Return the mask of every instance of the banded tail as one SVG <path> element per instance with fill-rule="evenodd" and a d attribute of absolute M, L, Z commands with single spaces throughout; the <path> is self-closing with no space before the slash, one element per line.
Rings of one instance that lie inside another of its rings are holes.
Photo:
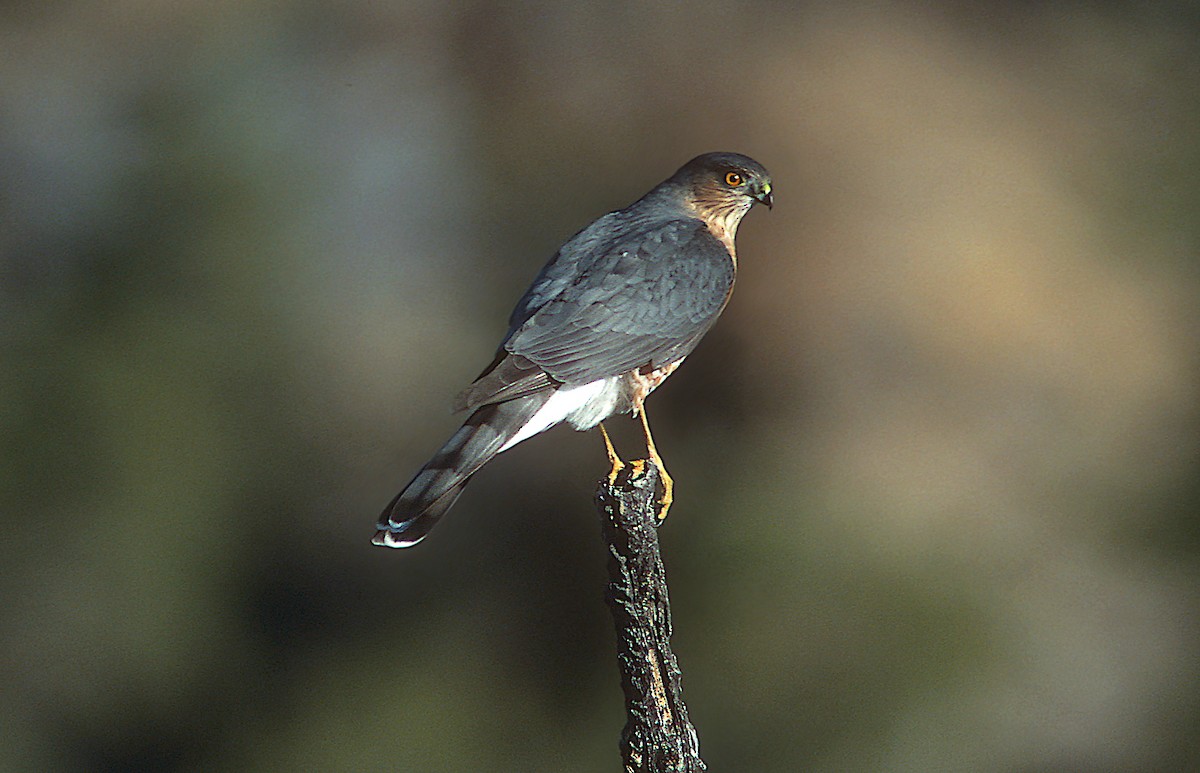
<path fill-rule="evenodd" d="M 555 393 L 552 389 L 501 402 L 484 405 L 478 408 L 384 510 L 377 525 L 378 530 L 372 541 L 374 545 L 401 548 L 413 546 L 422 540 L 459 497 L 473 474 L 511 443 Z"/>

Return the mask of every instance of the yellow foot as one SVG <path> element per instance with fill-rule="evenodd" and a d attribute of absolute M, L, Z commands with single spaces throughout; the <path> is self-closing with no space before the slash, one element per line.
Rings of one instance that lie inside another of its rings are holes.
<path fill-rule="evenodd" d="M 657 464 L 663 489 L 662 494 L 659 500 L 659 509 L 657 513 L 657 518 L 660 523 L 664 521 L 673 502 L 673 480 L 661 463 L 661 460 L 657 460 Z"/>
<path fill-rule="evenodd" d="M 617 476 L 624 469 L 626 465 L 624 461 L 620 459 L 602 422 L 600 427 L 605 444 L 607 456 L 611 465 L 611 470 L 607 477 L 610 486 L 615 485 Z"/>
<path fill-rule="evenodd" d="M 659 473 L 659 483 L 662 492 L 656 503 L 656 520 L 660 524 L 665 521 L 669 510 L 673 502 L 673 480 L 666 471 L 660 460 L 650 459 L 640 459 L 629 462 L 634 477 L 645 476 L 647 463 L 653 465 Z"/>
<path fill-rule="evenodd" d="M 658 501 L 657 519 L 660 524 L 665 520 L 673 500 L 673 480 L 666 470 L 665 465 L 654 443 L 644 405 L 639 405 L 637 412 L 641 421 L 649 458 L 642 461 L 652 463 L 658 471 L 662 488 L 662 494 Z"/>

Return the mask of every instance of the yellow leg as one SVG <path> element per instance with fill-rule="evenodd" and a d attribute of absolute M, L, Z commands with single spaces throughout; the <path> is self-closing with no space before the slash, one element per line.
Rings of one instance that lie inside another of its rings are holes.
<path fill-rule="evenodd" d="M 660 522 L 665 519 L 673 501 L 673 480 L 666 470 L 665 465 L 654 444 L 644 405 L 638 413 L 643 427 L 649 460 L 653 463 L 658 470 L 663 489 L 663 493 L 659 501 L 659 510 L 656 516 Z"/>
<path fill-rule="evenodd" d="M 614 446 L 602 422 L 599 425 L 606 448 L 606 452 L 611 465 L 611 469 L 608 478 L 609 484 L 614 485 L 618 474 L 626 466 L 617 453 Z"/>

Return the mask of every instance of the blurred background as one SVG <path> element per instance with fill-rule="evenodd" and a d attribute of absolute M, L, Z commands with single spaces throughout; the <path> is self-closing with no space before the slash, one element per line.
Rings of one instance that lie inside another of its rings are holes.
<path fill-rule="evenodd" d="M 377 513 L 457 425 L 450 400 L 490 359 L 514 302 L 557 245 L 600 213 L 626 205 L 701 151 L 747 152 L 773 171 L 777 207 L 753 211 L 741 226 L 739 289 L 718 327 L 649 404 L 657 439 L 677 482 L 676 503 L 662 533 L 687 699 L 713 771 L 1179 771 L 1199 768 L 1200 356 L 1200 9 L 1193 3 L 881 3 L 501 4 L 486 2 L 59 2 L 4 4 L 0 14 L 0 470 L 4 555 L 0 578 L 0 769 L 8 771 L 614 771 L 623 716 L 593 490 L 606 468 L 599 436 L 557 429 L 504 455 L 478 476 L 452 514 L 419 549 L 397 553 L 369 545 Z M 636 423 L 618 419 L 618 446 L 638 452 Z"/>

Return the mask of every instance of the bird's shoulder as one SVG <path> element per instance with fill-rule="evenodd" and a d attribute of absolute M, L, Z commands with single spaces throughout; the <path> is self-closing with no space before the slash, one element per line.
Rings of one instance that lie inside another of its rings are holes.
<path fill-rule="evenodd" d="M 561 383 L 584 383 L 649 365 L 656 367 L 676 361 L 687 354 L 720 313 L 733 286 L 735 266 L 731 255 L 701 220 L 685 217 L 629 217 L 627 211 L 584 231 L 568 242 L 532 285 L 515 310 L 502 349 L 532 361 Z"/>
<path fill-rule="evenodd" d="M 714 236 L 703 221 L 680 212 L 647 212 L 634 207 L 610 213 L 598 219 L 565 242 L 537 276 L 517 305 L 510 320 L 510 332 L 518 327 L 536 311 L 552 301 L 594 302 L 609 299 L 616 293 L 627 293 L 670 274 L 687 273 L 694 279 L 712 278 L 718 285 L 723 277 L 732 277 L 731 256 L 723 243 Z"/>

